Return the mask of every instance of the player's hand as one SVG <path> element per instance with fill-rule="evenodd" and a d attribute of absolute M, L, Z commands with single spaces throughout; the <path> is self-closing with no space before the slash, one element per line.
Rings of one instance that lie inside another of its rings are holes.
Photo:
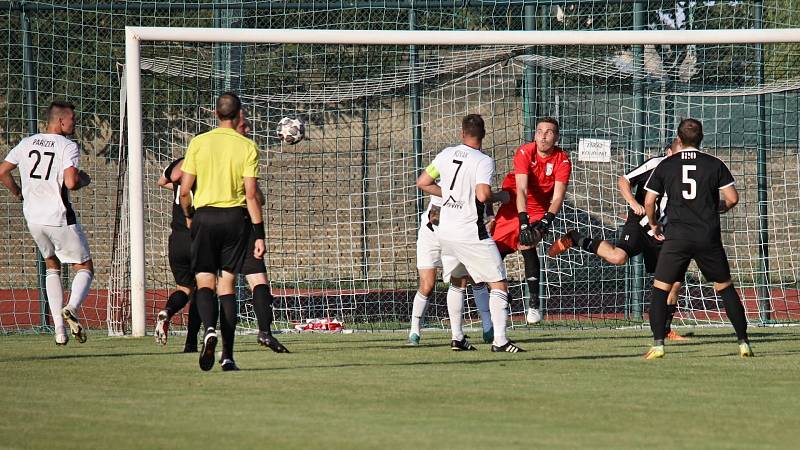
<path fill-rule="evenodd" d="M 428 215 L 429 221 L 432 225 L 437 226 L 439 225 L 439 221 L 440 217 L 441 207 L 432 205 L 431 207 Z"/>
<path fill-rule="evenodd" d="M 186 222 L 186 225 L 188 229 L 191 229 L 192 221 L 192 219 L 188 217 L 185 218 Z"/>
<path fill-rule="evenodd" d="M 727 203 L 724 197 L 720 197 L 718 201 L 718 211 L 721 215 L 729 210 L 728 206 L 727 208 Z"/>
<path fill-rule="evenodd" d="M 651 230 L 651 232 L 654 238 L 659 241 L 664 241 L 665 237 L 663 233 L 663 229 L 661 224 L 650 224 Z"/>
<path fill-rule="evenodd" d="M 645 209 L 642 205 L 635 201 L 629 203 L 629 206 L 636 216 L 637 215 L 641 216 L 645 214 Z"/>
<path fill-rule="evenodd" d="M 254 242 L 254 257 L 257 259 L 263 259 L 263 255 L 265 254 L 265 243 L 263 239 L 256 239 Z"/>
<path fill-rule="evenodd" d="M 555 218 L 554 214 L 548 211 L 540 220 L 535 222 L 532 226 L 539 236 L 539 240 L 543 236 L 548 233 L 550 229 Z"/>
<path fill-rule="evenodd" d="M 527 213 L 519 213 L 519 220 L 520 224 L 519 233 L 519 244 L 526 246 L 532 246 L 536 244 L 536 231 L 529 222 Z"/>

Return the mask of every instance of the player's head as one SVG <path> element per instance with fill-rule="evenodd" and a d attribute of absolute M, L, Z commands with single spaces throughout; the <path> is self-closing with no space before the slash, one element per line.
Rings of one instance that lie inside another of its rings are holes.
<path fill-rule="evenodd" d="M 240 119 L 241 113 L 241 102 L 238 96 L 232 92 L 226 92 L 219 96 L 216 102 L 216 114 L 220 121 L 232 121 L 236 122 Z"/>
<path fill-rule="evenodd" d="M 558 140 L 560 129 L 558 121 L 554 118 L 550 117 L 542 117 L 537 122 L 534 139 L 537 145 L 537 151 L 544 153 L 549 153 L 555 146 Z"/>
<path fill-rule="evenodd" d="M 74 111 L 75 107 L 72 103 L 64 101 L 53 101 L 49 106 L 47 112 L 48 131 L 54 133 L 66 136 L 74 134 L 75 120 Z"/>
<path fill-rule="evenodd" d="M 471 139 L 481 141 L 486 136 L 485 127 L 483 118 L 478 114 L 469 114 L 462 119 L 462 139 Z"/>
<path fill-rule="evenodd" d="M 686 148 L 690 147 L 699 149 L 704 136 L 701 122 L 695 119 L 688 118 L 681 121 L 678 127 L 678 137 L 681 143 L 681 148 Z"/>

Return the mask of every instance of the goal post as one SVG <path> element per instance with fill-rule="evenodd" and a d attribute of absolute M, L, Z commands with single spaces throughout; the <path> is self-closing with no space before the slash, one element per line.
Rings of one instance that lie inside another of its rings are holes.
<path fill-rule="evenodd" d="M 142 85 L 140 69 L 142 62 L 140 45 L 145 42 L 206 43 L 337 45 L 377 46 L 381 45 L 443 47 L 468 46 L 510 46 L 517 50 L 532 46 L 571 46 L 720 45 L 785 43 L 800 43 L 800 29 L 597 31 L 400 31 L 343 30 L 182 28 L 125 27 L 125 87 L 127 91 L 128 200 L 129 216 L 131 329 L 133 336 L 144 336 L 146 332 L 146 275 L 144 170 L 145 156 L 142 135 Z M 550 67 L 554 64 L 564 64 L 559 70 L 569 70 L 569 66 L 578 67 L 579 61 L 566 58 L 537 59 L 537 55 L 526 55 L 519 51 L 521 64 L 527 64 L 533 67 Z M 555 286 L 565 282 L 562 277 L 570 271 L 573 260 L 563 264 L 559 261 L 549 261 L 557 276 L 548 281 Z M 575 200 L 585 202 L 588 210 L 597 205 L 591 201 L 592 186 L 582 186 L 578 180 L 576 187 L 583 190 Z M 591 227 L 591 220 L 574 212 L 561 218 L 565 224 L 586 224 Z M 469 76 L 469 65 L 465 63 L 462 76 Z M 357 293 L 360 288 L 355 282 L 349 291 Z M 706 294 L 699 291 L 695 295 L 704 302 Z M 646 66 L 646 62 L 633 61 L 633 65 Z M 354 209 L 366 210 L 365 202 Z M 597 169 L 602 175 L 607 175 L 607 169 Z M 369 96 L 354 94 L 356 99 Z M 637 58 L 647 58 L 639 51 Z M 498 177 L 503 175 L 498 164 Z"/>

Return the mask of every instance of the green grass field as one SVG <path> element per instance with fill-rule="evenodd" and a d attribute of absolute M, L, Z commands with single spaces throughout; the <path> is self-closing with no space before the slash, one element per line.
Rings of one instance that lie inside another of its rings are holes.
<path fill-rule="evenodd" d="M 238 336 L 237 361 L 243 371 L 224 374 L 218 366 L 206 374 L 198 369 L 196 355 L 181 354 L 183 337 L 172 337 L 168 347 L 156 346 L 151 338 L 110 338 L 94 333 L 83 346 L 72 340 L 66 348 L 56 348 L 50 336 L 0 336 L 0 374 L 4 414 L 0 424 L 0 448 L 167 448 L 325 448 L 481 449 L 504 448 L 796 448 L 800 400 L 800 328 L 750 328 L 756 359 L 739 359 L 731 329 L 695 329 L 691 342 L 669 345 L 666 359 L 646 362 L 641 357 L 649 342 L 647 330 L 541 331 L 511 333 L 530 353 L 494 354 L 482 343 L 478 352 L 451 353 L 447 334 L 428 333 L 420 347 L 406 347 L 405 334 L 285 335 L 281 339 L 295 353 L 276 355 L 256 345 L 254 336 Z"/>

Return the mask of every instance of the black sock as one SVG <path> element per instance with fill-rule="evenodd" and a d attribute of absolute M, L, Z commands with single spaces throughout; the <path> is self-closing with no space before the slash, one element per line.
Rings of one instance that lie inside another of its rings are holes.
<path fill-rule="evenodd" d="M 219 296 L 219 302 L 221 311 L 220 324 L 223 344 L 222 359 L 233 359 L 233 350 L 236 326 L 238 321 L 237 305 L 235 295 L 233 294 L 228 294 Z"/>
<path fill-rule="evenodd" d="M 603 240 L 597 239 L 593 239 L 589 237 L 584 237 L 580 243 L 580 247 L 585 251 L 593 254 L 597 254 L 598 249 Z"/>
<path fill-rule="evenodd" d="M 259 284 L 253 288 L 253 305 L 258 324 L 259 330 L 271 334 L 271 325 L 273 321 L 273 312 L 272 307 L 273 299 L 268 285 L 264 284 Z"/>
<path fill-rule="evenodd" d="M 718 293 L 722 297 L 726 313 L 734 328 L 739 342 L 748 342 L 747 327 L 747 322 L 744 309 L 739 296 L 733 285 L 730 285 Z"/>
<path fill-rule="evenodd" d="M 189 316 L 187 326 L 186 346 L 193 347 L 197 347 L 197 335 L 201 327 L 201 322 L 196 299 L 193 299 L 189 305 Z"/>
<path fill-rule="evenodd" d="M 665 334 L 669 334 L 671 330 L 671 324 L 675 313 L 677 309 L 677 304 L 668 304 L 667 307 L 667 312 L 665 330 Z"/>
<path fill-rule="evenodd" d="M 649 312 L 650 326 L 654 339 L 655 345 L 662 345 L 665 338 L 665 327 L 667 312 L 667 307 L 666 303 L 669 293 L 654 286 L 652 290 L 652 293 Z"/>
<path fill-rule="evenodd" d="M 169 297 L 164 308 L 167 312 L 169 317 L 170 318 L 178 312 L 185 307 L 189 300 L 189 296 L 184 292 L 180 290 L 175 290 Z"/>
<path fill-rule="evenodd" d="M 200 288 L 195 293 L 195 301 L 197 305 L 198 312 L 205 329 L 212 328 L 216 328 L 219 311 L 218 301 L 213 290 L 209 288 Z"/>
<path fill-rule="evenodd" d="M 541 309 L 539 293 L 540 261 L 535 247 L 521 251 L 524 261 L 524 267 L 525 275 L 530 297 L 529 306 L 531 308 Z"/>

